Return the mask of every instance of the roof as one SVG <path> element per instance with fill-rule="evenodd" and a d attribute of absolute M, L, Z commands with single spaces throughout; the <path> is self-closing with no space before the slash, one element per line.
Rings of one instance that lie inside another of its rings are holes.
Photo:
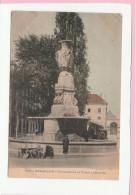
<path fill-rule="evenodd" d="M 112 118 L 118 118 L 109 110 L 107 113 L 107 119 L 112 119 L 110 118 L 114 119 Z"/>
<path fill-rule="evenodd" d="M 88 103 L 90 104 L 91 103 L 96 104 L 94 103 L 103 104 L 107 104 L 106 100 L 103 99 L 103 98 L 96 94 L 89 94 L 88 97 Z"/>

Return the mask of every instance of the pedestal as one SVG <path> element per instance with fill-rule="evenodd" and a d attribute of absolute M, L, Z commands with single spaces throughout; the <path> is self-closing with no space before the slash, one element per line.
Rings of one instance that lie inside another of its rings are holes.
<path fill-rule="evenodd" d="M 53 105 L 51 109 L 51 116 L 57 117 L 56 116 L 62 117 L 69 116 L 79 116 L 78 111 L 78 107 L 73 105 Z"/>
<path fill-rule="evenodd" d="M 56 133 L 60 130 L 59 128 L 58 121 L 55 119 L 47 119 L 49 120 L 44 120 L 44 126 L 43 139 L 46 141 L 50 142 L 51 141 L 55 141 L 55 137 Z"/>

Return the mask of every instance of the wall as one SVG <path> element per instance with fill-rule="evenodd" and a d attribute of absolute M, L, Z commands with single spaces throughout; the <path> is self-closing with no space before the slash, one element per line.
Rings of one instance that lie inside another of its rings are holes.
<path fill-rule="evenodd" d="M 90 119 L 104 126 L 105 129 L 106 127 L 106 111 L 107 113 L 106 109 L 107 105 L 105 104 L 87 104 L 85 110 L 85 114 L 86 116 L 92 118 Z M 101 112 L 98 112 L 98 109 L 101 109 Z M 90 112 L 88 112 L 88 109 L 90 109 Z M 98 118 L 99 117 L 101 118 Z"/>
<path fill-rule="evenodd" d="M 107 123 L 108 137 L 110 139 L 119 139 L 120 137 L 120 118 L 109 118 L 108 120 L 107 118 Z M 113 124 L 113 122 L 117 124 L 117 132 L 116 136 L 115 133 L 113 136 L 110 126 L 112 122 Z"/>

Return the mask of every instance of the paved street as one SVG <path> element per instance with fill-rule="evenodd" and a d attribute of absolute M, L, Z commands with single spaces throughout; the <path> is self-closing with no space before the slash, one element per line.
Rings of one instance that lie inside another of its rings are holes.
<path fill-rule="evenodd" d="M 82 167 L 85 168 L 93 168 L 98 169 L 96 168 L 102 169 L 106 168 L 107 169 L 118 169 L 119 155 L 118 153 L 112 153 L 108 154 L 96 154 L 85 156 L 87 155 L 79 155 L 75 156 L 71 155 L 57 155 L 52 159 L 48 158 L 42 159 L 20 159 L 13 157 L 9 157 L 9 167 L 16 167 L 33 168 L 31 167 L 38 168 L 43 168 L 48 167 L 57 168 L 61 167 L 62 168 L 66 168 L 64 167 L 71 168 L 75 167 L 78 168 Z"/>

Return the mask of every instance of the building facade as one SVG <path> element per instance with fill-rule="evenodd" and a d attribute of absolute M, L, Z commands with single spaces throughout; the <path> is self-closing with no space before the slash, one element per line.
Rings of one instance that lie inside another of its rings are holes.
<path fill-rule="evenodd" d="M 108 111 L 107 114 L 107 125 L 108 137 L 113 139 L 114 138 L 120 138 L 120 118 L 115 116 L 111 111 Z"/>
<path fill-rule="evenodd" d="M 91 121 L 96 122 L 98 124 L 102 125 L 104 128 L 105 130 L 106 126 L 106 121 L 107 111 L 107 107 L 108 103 L 103 98 L 96 94 L 89 94 L 88 99 L 88 103 L 85 108 L 85 116 L 89 117 Z"/>

